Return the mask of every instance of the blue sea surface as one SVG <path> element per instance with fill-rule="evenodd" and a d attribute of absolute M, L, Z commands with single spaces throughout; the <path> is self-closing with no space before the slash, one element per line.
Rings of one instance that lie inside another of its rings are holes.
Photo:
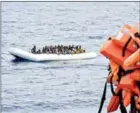
<path fill-rule="evenodd" d="M 1 75 L 2 83 L 2 113 L 97 113 L 99 106 L 101 97 L 103 90 L 104 85 L 108 72 L 107 70 L 108 60 L 99 53 L 100 48 L 101 44 L 105 42 L 109 36 L 115 36 L 119 31 L 122 26 L 127 23 L 133 25 L 139 21 L 139 2 L 2 2 L 1 14 L 2 16 L 2 41 L 1 45 L 2 49 L 2 77 Z M 11 62 L 15 58 L 7 52 L 12 47 L 19 48 L 28 51 L 33 47 L 33 43 L 38 47 L 36 48 L 41 48 L 46 45 L 56 45 L 60 44 L 67 45 L 72 44 L 76 45 L 80 45 L 88 51 L 92 51 L 98 54 L 97 58 L 85 60 L 63 61 L 45 62 L 40 63 L 28 62 Z M 107 97 L 102 113 L 106 113 L 106 107 L 109 100 L 111 96 L 110 90 L 110 86 L 108 84 L 107 89 Z"/>

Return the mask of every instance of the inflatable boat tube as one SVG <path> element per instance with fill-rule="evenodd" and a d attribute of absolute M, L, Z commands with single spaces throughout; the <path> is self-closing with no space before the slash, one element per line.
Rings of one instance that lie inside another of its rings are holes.
<path fill-rule="evenodd" d="M 60 60 L 72 60 L 85 59 L 89 59 L 94 58 L 98 55 L 94 52 L 83 53 L 75 54 L 34 54 L 17 48 L 11 48 L 10 50 L 9 48 L 9 53 L 15 57 L 17 58 L 15 59 L 20 59 L 25 60 L 38 62 L 39 61 L 51 61 L 55 60 L 53 61 Z"/>

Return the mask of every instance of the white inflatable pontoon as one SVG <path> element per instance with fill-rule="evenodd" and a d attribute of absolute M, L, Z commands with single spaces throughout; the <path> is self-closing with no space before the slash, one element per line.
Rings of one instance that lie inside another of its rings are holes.
<path fill-rule="evenodd" d="M 85 53 L 73 54 L 58 54 L 60 55 L 56 54 L 35 54 L 28 52 L 25 51 L 20 49 L 15 48 L 11 48 L 9 51 L 9 53 L 19 59 L 31 61 L 37 61 L 35 62 L 40 61 L 46 61 L 61 60 L 71 60 L 86 59 L 94 58 L 98 55 L 96 53 L 92 52 Z"/>

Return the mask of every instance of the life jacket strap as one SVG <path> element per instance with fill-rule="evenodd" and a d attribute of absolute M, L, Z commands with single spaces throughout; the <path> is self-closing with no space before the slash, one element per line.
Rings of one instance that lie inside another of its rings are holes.
<path fill-rule="evenodd" d="M 131 96 L 131 104 L 130 109 L 130 113 L 136 113 L 137 110 L 136 109 L 134 96 Z"/>
<path fill-rule="evenodd" d="M 140 33 L 136 32 L 134 35 L 135 37 L 140 39 Z"/>
<path fill-rule="evenodd" d="M 122 55 L 124 58 L 125 54 L 126 49 L 132 38 L 133 37 L 129 37 L 129 38 L 125 44 L 122 51 Z"/>
<path fill-rule="evenodd" d="M 131 73 L 135 71 L 135 69 L 130 69 L 132 70 L 128 70 L 124 71 L 124 75 L 130 74 Z"/>
<path fill-rule="evenodd" d="M 122 90 L 120 90 L 118 94 L 119 98 L 120 109 L 121 113 L 127 113 L 127 111 L 123 103 L 122 92 Z"/>
<path fill-rule="evenodd" d="M 110 82 L 111 91 L 114 96 L 118 96 L 118 93 L 115 93 L 112 80 L 113 79 L 113 75 L 112 77 L 111 75 Z M 119 66 L 118 77 L 118 81 L 119 83 L 123 75 L 122 73 L 124 73 L 124 71 L 121 66 Z"/>
<path fill-rule="evenodd" d="M 104 102 L 106 99 L 106 92 L 107 84 L 107 80 L 105 83 L 103 92 L 101 100 L 100 105 L 98 112 L 99 113 L 101 113 L 103 106 Z"/>
<path fill-rule="evenodd" d="M 118 96 L 118 93 L 115 93 L 112 81 L 113 76 L 111 76 L 110 81 L 110 83 L 111 91 L 114 96 Z"/>
<path fill-rule="evenodd" d="M 124 57 L 125 56 L 125 52 L 128 45 L 132 39 L 131 35 L 125 44 L 122 51 L 122 56 Z M 135 38 L 139 38 L 140 40 L 140 33 L 137 32 L 134 34 Z M 139 46 L 136 41 L 135 43 L 137 47 L 138 49 L 139 47 Z"/>

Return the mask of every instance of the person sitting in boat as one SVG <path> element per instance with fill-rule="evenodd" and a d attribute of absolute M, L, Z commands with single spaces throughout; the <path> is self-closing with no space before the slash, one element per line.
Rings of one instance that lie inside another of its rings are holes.
<path fill-rule="evenodd" d="M 57 54 L 61 54 L 61 49 L 59 48 L 58 47 L 57 51 L 58 49 Z"/>
<path fill-rule="evenodd" d="M 52 54 L 55 54 L 55 47 L 53 45 L 52 50 Z"/>
<path fill-rule="evenodd" d="M 45 48 L 43 46 L 42 53 L 45 53 Z"/>
<path fill-rule="evenodd" d="M 69 51 L 71 49 L 71 45 L 69 45 L 68 47 Z"/>
<path fill-rule="evenodd" d="M 48 49 L 46 45 L 44 48 L 44 53 L 47 53 L 47 49 Z"/>
<path fill-rule="evenodd" d="M 78 48 L 78 47 L 77 45 L 74 49 L 74 53 L 77 54 L 79 53 Z"/>
<path fill-rule="evenodd" d="M 49 54 L 49 46 L 45 46 L 46 50 L 46 53 Z"/>
<path fill-rule="evenodd" d="M 62 54 L 65 54 L 65 50 L 63 46 L 62 50 Z"/>
<path fill-rule="evenodd" d="M 53 46 L 51 46 L 51 53 L 52 55 L 54 51 L 53 50 Z"/>
<path fill-rule="evenodd" d="M 49 46 L 48 51 L 50 55 L 51 53 L 51 48 Z"/>
<path fill-rule="evenodd" d="M 49 53 L 49 48 L 47 46 L 45 50 L 48 55 Z"/>
<path fill-rule="evenodd" d="M 36 46 L 34 45 L 35 46 L 31 49 L 31 53 L 36 53 Z"/>
<path fill-rule="evenodd" d="M 54 47 L 52 47 L 52 54 L 56 53 L 55 52 Z"/>
<path fill-rule="evenodd" d="M 41 54 L 41 53 L 54 54 L 76 54 L 85 52 L 86 51 L 81 48 L 83 47 L 76 45 L 78 46 L 71 45 L 65 46 L 61 45 L 57 45 L 56 47 L 56 45 L 54 46 L 50 45 L 52 46 L 46 46 L 42 48 L 42 52 L 41 50 L 36 51 L 36 46 L 33 47 L 31 51 L 32 53 L 36 53 Z"/>
<path fill-rule="evenodd" d="M 58 46 L 56 44 L 54 48 L 55 50 L 55 54 L 58 54 Z"/>
<path fill-rule="evenodd" d="M 67 46 L 64 46 L 64 54 L 69 54 L 69 51 Z"/>
<path fill-rule="evenodd" d="M 70 51 L 71 49 L 71 54 L 75 54 L 76 48 L 71 46 Z"/>
<path fill-rule="evenodd" d="M 48 47 L 49 49 L 49 54 L 52 54 L 52 45 Z"/>
<path fill-rule="evenodd" d="M 82 50 L 81 46 L 78 46 L 78 47 L 77 51 L 78 49 L 78 53 L 82 53 L 83 52 L 83 48 Z"/>
<path fill-rule="evenodd" d="M 57 48 L 55 44 L 54 49 L 54 54 L 57 54 L 56 51 Z"/>
<path fill-rule="evenodd" d="M 74 45 L 70 45 L 70 46 L 71 51 L 74 47 L 75 49 Z"/>
<path fill-rule="evenodd" d="M 61 45 L 59 46 L 58 47 L 58 53 L 61 54 L 62 53 L 62 49 Z"/>
<path fill-rule="evenodd" d="M 69 44 L 68 48 L 71 52 L 73 47 L 70 45 Z M 69 52 L 69 54 L 70 54 L 70 53 Z"/>

